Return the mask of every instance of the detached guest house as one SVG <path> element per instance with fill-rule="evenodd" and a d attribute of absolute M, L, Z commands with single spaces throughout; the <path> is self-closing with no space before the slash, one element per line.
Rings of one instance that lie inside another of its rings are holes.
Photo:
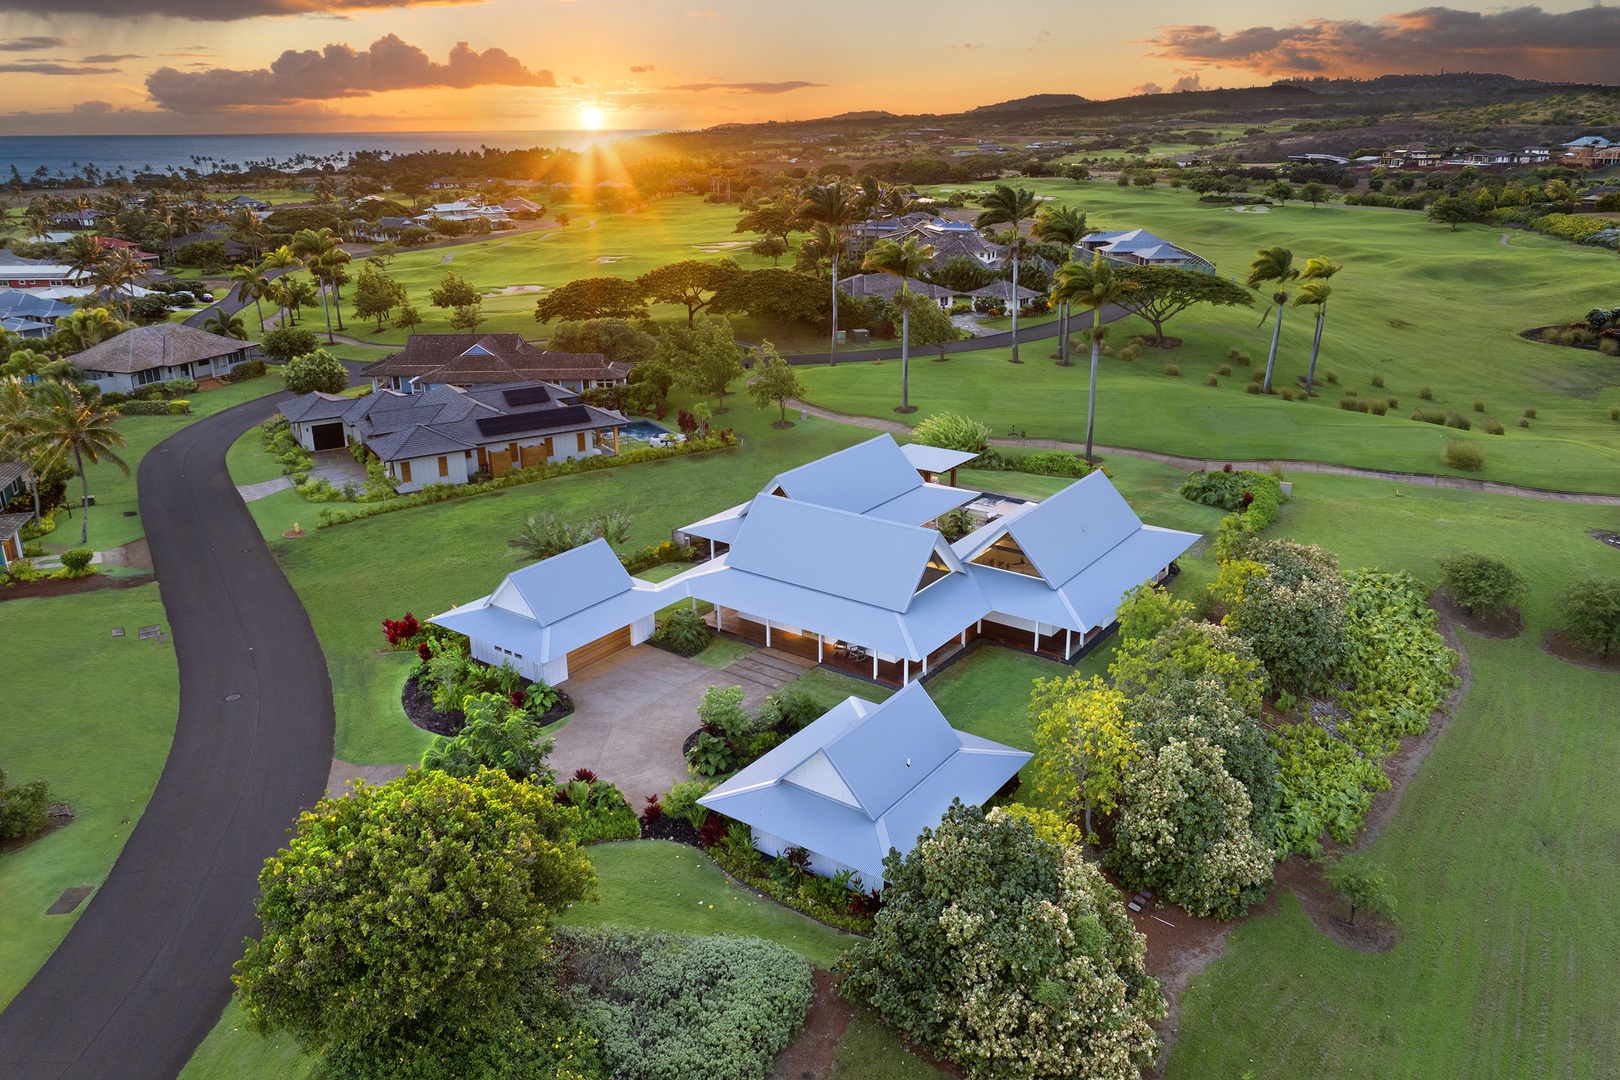
<path fill-rule="evenodd" d="M 469 389 L 439 385 L 418 394 L 384 390 L 357 398 L 321 393 L 308 393 L 278 406 L 299 445 L 312 452 L 341 449 L 357 443 L 383 462 L 403 493 L 435 483 L 465 484 L 477 472 L 499 477 L 516 468 L 528 468 L 551 462 L 619 452 L 619 430 L 628 423 L 620 413 L 581 404 L 577 395 L 562 387 L 538 382 L 520 382 Z"/>
<path fill-rule="evenodd" d="M 974 456 L 920 447 L 901 447 L 886 434 L 777 476 L 753 499 L 676 531 L 677 539 L 708 546 L 711 559 L 656 586 L 660 607 L 688 598 L 713 604 L 709 618 L 715 630 L 888 685 L 901 686 L 923 676 L 979 637 L 1069 662 L 1099 640 L 1113 623 L 1122 595 L 1141 582 L 1165 580 L 1172 562 L 1197 539 L 1196 535 L 1144 525 L 1101 471 L 1075 482 L 1044 502 L 1012 504 L 926 479 L 955 469 Z M 979 527 L 953 544 L 933 524 L 949 510 L 987 506 Z M 597 638 L 620 627 L 616 611 L 594 623 Z"/>
<path fill-rule="evenodd" d="M 103 391 L 131 393 L 143 386 L 184 378 L 194 379 L 205 389 L 218 384 L 216 380 L 252 358 L 257 345 L 173 322 L 132 328 L 71 357 L 74 363 Z"/>

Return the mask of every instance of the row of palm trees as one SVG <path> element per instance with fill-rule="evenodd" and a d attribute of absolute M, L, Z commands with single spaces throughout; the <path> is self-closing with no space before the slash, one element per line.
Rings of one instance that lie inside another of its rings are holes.
<path fill-rule="evenodd" d="M 70 463 L 81 479 L 81 546 L 88 544 L 88 484 L 85 466 L 107 460 L 128 475 L 129 467 L 114 451 L 126 442 L 116 428 L 117 415 L 97 408 L 73 383 L 52 377 L 32 382 L 15 377 L 0 378 L 0 459 L 19 460 L 27 464 L 36 520 L 40 513 L 39 478 Z"/>
<path fill-rule="evenodd" d="M 350 254 L 342 248 L 340 239 L 329 227 L 316 230 L 304 229 L 294 234 L 290 243 L 271 250 L 255 262 L 236 266 L 230 273 L 232 291 L 237 302 L 244 305 L 252 300 L 263 325 L 262 301 L 268 299 L 277 305 L 278 313 L 288 317 L 305 303 L 306 290 L 313 290 L 308 299 L 318 298 L 324 311 L 329 343 L 334 341 L 332 315 L 336 309 L 338 332 L 343 330 L 340 287 L 350 279 L 343 268 L 352 261 Z M 301 267 L 309 269 L 314 283 L 290 277 L 292 271 Z"/>
<path fill-rule="evenodd" d="M 1284 309 L 1291 301 L 1286 287 L 1296 281 L 1302 282 L 1298 294 L 1292 297 L 1292 306 L 1310 306 L 1316 309 L 1316 322 L 1306 382 L 1307 397 L 1314 391 L 1314 379 L 1328 303 L 1332 290 L 1328 281 L 1344 267 L 1325 256 L 1310 258 L 1303 269 L 1295 268 L 1292 250 L 1280 245 L 1258 250 L 1247 280 L 1249 287 L 1258 289 L 1263 285 L 1273 285 L 1272 305 L 1265 317 L 1276 316 L 1262 389 L 1267 394 L 1272 393 L 1272 382 Z"/>

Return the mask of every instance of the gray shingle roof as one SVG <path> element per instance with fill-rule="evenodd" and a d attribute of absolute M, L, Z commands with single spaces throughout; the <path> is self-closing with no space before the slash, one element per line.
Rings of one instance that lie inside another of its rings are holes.
<path fill-rule="evenodd" d="M 593 380 L 622 379 L 627 372 L 625 365 L 610 364 L 600 353 L 566 353 L 543 349 L 528 343 L 516 334 L 420 334 L 411 336 L 402 351 L 368 366 L 362 373 L 370 378 L 418 378 L 425 382 L 468 386 L 526 381 Z"/>
<path fill-rule="evenodd" d="M 160 367 L 207 360 L 254 348 L 253 343 L 226 337 L 176 323 L 161 323 L 150 326 L 135 327 L 74 356 L 74 363 L 83 370 L 128 374 Z"/>

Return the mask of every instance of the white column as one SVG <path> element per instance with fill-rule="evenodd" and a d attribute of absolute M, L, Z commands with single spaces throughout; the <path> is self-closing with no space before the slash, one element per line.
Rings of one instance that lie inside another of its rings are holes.
<path fill-rule="evenodd" d="M 723 608 L 717 604 L 715 608 L 716 618 L 716 632 L 723 631 Z"/>
<path fill-rule="evenodd" d="M 764 624 L 765 626 L 765 648 L 771 648 L 771 624 L 769 619 L 766 619 Z"/>
<path fill-rule="evenodd" d="M 879 665 L 878 656 L 874 650 L 872 655 L 873 663 L 873 671 L 872 678 L 876 681 L 879 677 Z"/>
<path fill-rule="evenodd" d="M 711 537 L 709 541 L 709 557 L 712 562 L 715 556 L 715 551 L 714 542 Z"/>
<path fill-rule="evenodd" d="M 966 630 L 964 628 L 959 637 L 959 646 L 965 647 L 966 641 Z"/>
<path fill-rule="evenodd" d="M 1034 636 L 1034 649 L 1037 653 L 1039 650 L 1040 637 L 1039 622 L 1037 621 L 1035 625 Z"/>
<path fill-rule="evenodd" d="M 823 662 L 824 654 L 824 640 L 823 635 L 817 633 L 817 660 L 818 664 Z"/>
<path fill-rule="evenodd" d="M 1070 659 L 1072 655 L 1072 630 L 1065 627 L 1065 660 Z"/>
<path fill-rule="evenodd" d="M 922 661 L 922 669 L 921 676 L 926 677 L 928 670 L 928 658 L 926 654 Z"/>
<path fill-rule="evenodd" d="M 903 656 L 903 669 L 902 686 L 906 685 L 909 681 L 909 658 Z"/>

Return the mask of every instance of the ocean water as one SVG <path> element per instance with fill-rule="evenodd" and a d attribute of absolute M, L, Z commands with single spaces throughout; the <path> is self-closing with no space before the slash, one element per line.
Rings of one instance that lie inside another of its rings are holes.
<path fill-rule="evenodd" d="M 13 166 L 26 178 L 43 166 L 50 175 L 71 175 L 92 163 L 105 175 L 198 168 L 206 173 L 222 164 L 244 166 L 251 163 L 300 164 L 342 163 L 355 151 L 383 151 L 393 155 L 425 151 L 476 151 L 483 147 L 506 150 L 548 147 L 582 150 L 605 140 L 652 133 L 648 131 L 572 131 L 431 132 L 186 135 L 0 136 L 0 182 L 9 177 Z"/>

